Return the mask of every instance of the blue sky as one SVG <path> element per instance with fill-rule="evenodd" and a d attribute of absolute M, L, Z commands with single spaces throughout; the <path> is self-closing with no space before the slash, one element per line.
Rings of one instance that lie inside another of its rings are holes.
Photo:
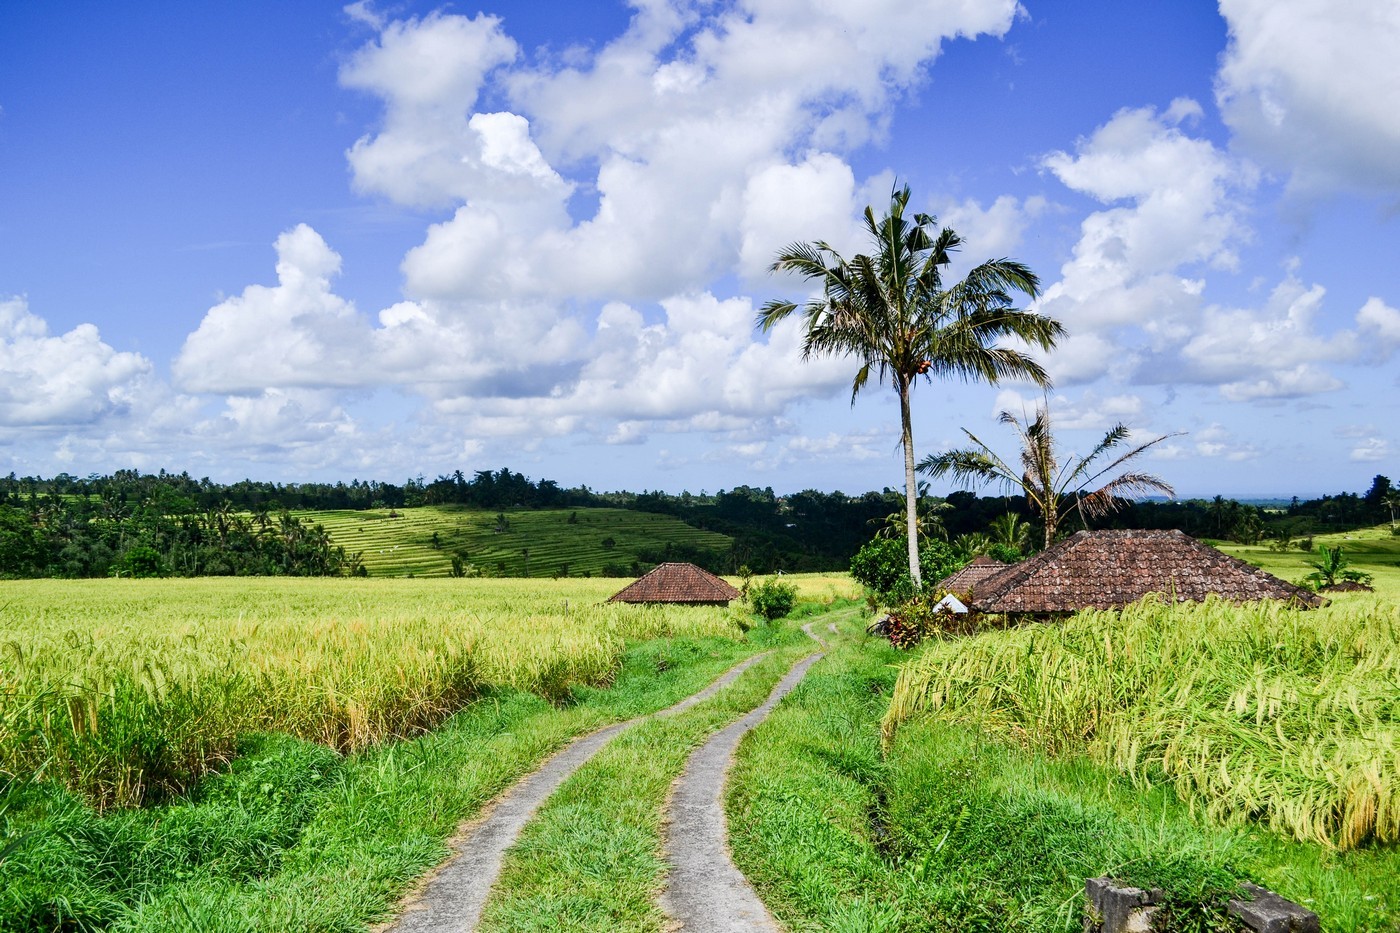
<path fill-rule="evenodd" d="M 42 474 L 166 468 L 221 479 L 400 478 L 503 466 L 594 488 L 718 489 L 744 484 L 857 491 L 901 484 L 894 393 L 874 386 L 849 405 L 850 360 L 801 361 L 796 328 L 755 334 L 753 311 L 770 297 L 802 297 L 804 285 L 765 273 L 775 251 L 795 239 L 827 239 L 848 255 L 865 250 L 856 222 L 866 203 L 884 207 L 895 179 L 912 185 L 915 202 L 964 234 L 966 263 L 1008 254 L 1031 264 L 1047 288 L 1037 308 L 1063 321 L 1071 337 L 1043 360 L 1056 379 L 1052 404 L 1068 447 L 1082 449 L 1118 420 L 1144 438 L 1182 432 L 1155 448 L 1150 466 L 1186 495 L 1306 495 L 1366 487 L 1374 474 L 1400 475 L 1400 282 L 1400 117 L 1389 102 L 1400 89 L 1400 8 L 1319 0 L 1190 2 L 679 2 L 494 4 L 482 9 L 424 4 L 3 4 L 0 20 L 0 470 Z M 1005 447 L 996 412 L 1032 408 L 1040 395 L 1026 385 L 929 384 L 915 391 L 915 438 L 919 456 L 958 443 L 962 427 Z"/>

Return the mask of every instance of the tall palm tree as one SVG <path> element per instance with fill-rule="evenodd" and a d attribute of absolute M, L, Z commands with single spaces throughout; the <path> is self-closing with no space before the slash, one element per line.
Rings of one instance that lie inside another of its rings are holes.
<path fill-rule="evenodd" d="M 975 446 L 926 457 L 919 465 L 919 471 L 935 477 L 947 474 L 966 484 L 1000 481 L 1005 487 L 1023 492 L 1030 506 L 1044 518 L 1044 547 L 1052 545 L 1061 521 L 1069 512 L 1077 512 L 1085 523 L 1119 509 L 1125 497 L 1152 492 L 1174 495 L 1174 488 L 1157 476 L 1140 472 L 1124 472 L 1091 489 L 1101 479 L 1115 473 L 1151 447 L 1175 435 L 1163 435 L 1122 453 L 1105 466 L 1097 467 L 1095 462 L 1124 444 L 1131 431 L 1121 422 L 1110 429 L 1088 455 L 1062 458 L 1053 434 L 1048 401 L 1036 410 L 1035 418 L 1023 422 L 1010 412 L 1002 411 L 997 420 L 1016 429 L 1020 444 L 1020 470 L 1012 467 L 974 434 L 962 429 Z"/>
<path fill-rule="evenodd" d="M 888 212 L 878 219 L 868 206 L 863 219 L 874 255 L 859 254 L 848 261 L 824 241 L 794 243 L 780 252 L 771 267 L 772 272 L 791 272 L 820 284 L 823 293 L 800 305 L 805 324 L 804 359 L 817 355 L 852 356 L 862 363 L 852 383 L 852 405 L 874 370 L 880 383 L 887 380 L 899 398 L 905 471 L 905 510 L 910 574 L 916 589 L 921 587 L 918 553 L 917 497 L 910 397 L 918 378 L 950 378 L 995 383 L 1003 378 L 1023 378 L 1048 387 L 1049 377 L 1035 359 L 998 341 L 1010 338 L 1048 350 L 1063 333 L 1062 325 L 1049 318 L 1015 307 L 1014 292 L 1033 298 L 1039 294 L 1039 281 L 1026 265 L 1007 259 L 991 260 L 973 268 L 962 281 L 948 284 L 943 276 L 962 240 L 950 227 L 937 230 L 935 218 L 921 212 L 905 217 L 911 190 L 906 186 L 893 191 Z M 766 332 L 800 309 L 796 302 L 773 300 L 759 309 L 758 324 Z"/>

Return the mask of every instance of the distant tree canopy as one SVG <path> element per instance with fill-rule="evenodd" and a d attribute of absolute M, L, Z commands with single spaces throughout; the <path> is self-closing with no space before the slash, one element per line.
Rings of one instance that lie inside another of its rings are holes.
<path fill-rule="evenodd" d="M 179 474 L 121 470 L 109 476 L 0 477 L 0 577 L 81 577 L 135 574 L 184 575 L 330 575 L 363 573 L 358 558 L 333 545 L 324 530 L 289 513 L 293 510 L 400 508 L 430 504 L 452 504 L 493 511 L 609 507 L 671 515 L 693 526 L 727 535 L 733 542 L 728 552 L 703 551 L 676 543 L 636 555 L 642 563 L 687 559 L 715 572 L 732 573 L 744 565 L 759 573 L 844 570 L 884 517 L 904 506 L 901 494 L 892 489 L 855 495 L 806 489 L 780 497 L 771 487 L 740 486 L 715 493 L 594 492 L 502 469 L 393 483 L 377 482 L 281 484 L 246 480 L 227 485 Z M 1179 529 L 1198 537 L 1247 541 L 1282 540 L 1388 522 L 1396 493 L 1388 477 L 1377 476 L 1366 494 L 1344 493 L 1262 507 L 1223 498 L 1129 503 L 1098 527 Z M 1008 512 L 1037 525 L 1022 499 L 954 491 L 939 514 L 949 538 L 986 533 Z"/>

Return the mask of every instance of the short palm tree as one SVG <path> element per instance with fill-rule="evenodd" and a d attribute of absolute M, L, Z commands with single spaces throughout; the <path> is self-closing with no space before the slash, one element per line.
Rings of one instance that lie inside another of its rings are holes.
<path fill-rule="evenodd" d="M 991 521 L 989 535 L 991 542 L 1026 554 L 1031 551 L 1031 526 L 1016 513 L 1009 511 Z"/>
<path fill-rule="evenodd" d="M 1045 547 L 1050 547 L 1066 514 L 1076 511 L 1085 522 L 1117 510 L 1126 497 L 1153 492 L 1174 495 L 1173 488 L 1157 476 L 1139 472 L 1124 472 L 1091 489 L 1097 482 L 1117 472 L 1136 457 L 1172 435 L 1164 435 L 1130 449 L 1103 467 L 1096 467 L 1098 460 L 1123 445 L 1131 432 L 1122 422 L 1112 427 L 1090 453 L 1084 457 L 1070 456 L 1062 461 L 1053 433 L 1048 402 L 1037 409 L 1035 417 L 1024 422 L 1010 412 L 1002 411 L 997 420 L 1016 429 L 1020 443 L 1020 470 L 1011 466 L 971 432 L 963 430 L 976 447 L 960 449 L 926 457 L 917 469 L 935 478 L 947 474 L 968 485 L 999 481 L 1008 489 L 1023 492 L 1029 505 L 1043 517 Z"/>
<path fill-rule="evenodd" d="M 922 541 L 933 537 L 946 540 L 947 532 L 939 513 L 951 510 L 952 505 L 942 500 L 936 500 L 928 495 L 928 483 L 922 481 L 916 485 L 918 491 L 915 529 Z M 907 512 L 902 501 L 904 497 L 900 496 L 900 505 L 898 509 L 884 517 L 871 519 L 869 523 L 877 526 L 876 537 L 895 538 L 904 536 L 908 533 Z"/>
<path fill-rule="evenodd" d="M 1036 360 L 999 342 L 1010 339 L 1049 350 L 1063 333 L 1062 325 L 1048 317 L 1016 308 L 1013 294 L 1034 298 L 1039 292 L 1039 281 L 1026 265 L 1005 258 L 976 265 L 959 283 L 945 283 L 944 274 L 962 240 L 950 227 L 937 230 L 935 217 L 921 213 L 905 216 L 911 192 L 907 185 L 892 192 L 889 211 L 880 218 L 867 206 L 863 223 L 873 248 L 872 255 L 858 254 L 848 261 L 823 241 L 793 243 L 778 254 L 770 270 L 794 273 L 821 285 L 821 295 L 801 304 L 780 300 L 769 301 L 758 313 L 758 323 L 765 332 L 801 308 L 805 327 L 804 358 L 820 355 L 850 356 L 862 363 L 852 383 L 852 403 L 875 371 L 879 382 L 888 381 L 899 399 L 905 470 L 906 533 L 910 574 L 916 589 L 922 586 L 918 560 L 917 498 L 910 398 L 918 378 L 950 378 L 995 383 L 1004 378 L 1022 378 L 1046 387 L 1050 378 Z"/>
<path fill-rule="evenodd" d="M 1324 548 L 1320 560 L 1309 563 L 1315 570 L 1304 579 L 1319 588 L 1331 587 L 1343 582 L 1348 582 L 1368 585 L 1373 581 L 1370 574 L 1352 568 L 1341 546 Z"/>

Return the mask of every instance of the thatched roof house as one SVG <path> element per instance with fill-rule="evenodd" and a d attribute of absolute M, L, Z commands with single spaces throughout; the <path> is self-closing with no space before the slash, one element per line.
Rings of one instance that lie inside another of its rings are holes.
<path fill-rule="evenodd" d="M 1152 592 L 1178 602 L 1201 601 L 1212 594 L 1229 601 L 1282 600 L 1304 608 L 1318 607 L 1326 600 L 1196 540 L 1179 531 L 1080 531 L 1041 553 L 984 579 L 975 591 L 969 608 L 976 612 L 1045 614 L 1064 613 L 1087 608 L 1120 608 Z"/>
<path fill-rule="evenodd" d="M 1005 570 L 1009 565 L 985 555 L 980 555 L 959 570 L 939 581 L 935 589 L 963 595 L 975 591 L 984 580 Z"/>
<path fill-rule="evenodd" d="M 725 605 L 740 595 L 739 591 L 723 580 L 690 563 L 667 562 L 661 564 L 610 598 L 607 602 L 644 603 L 673 603 L 699 605 Z"/>

